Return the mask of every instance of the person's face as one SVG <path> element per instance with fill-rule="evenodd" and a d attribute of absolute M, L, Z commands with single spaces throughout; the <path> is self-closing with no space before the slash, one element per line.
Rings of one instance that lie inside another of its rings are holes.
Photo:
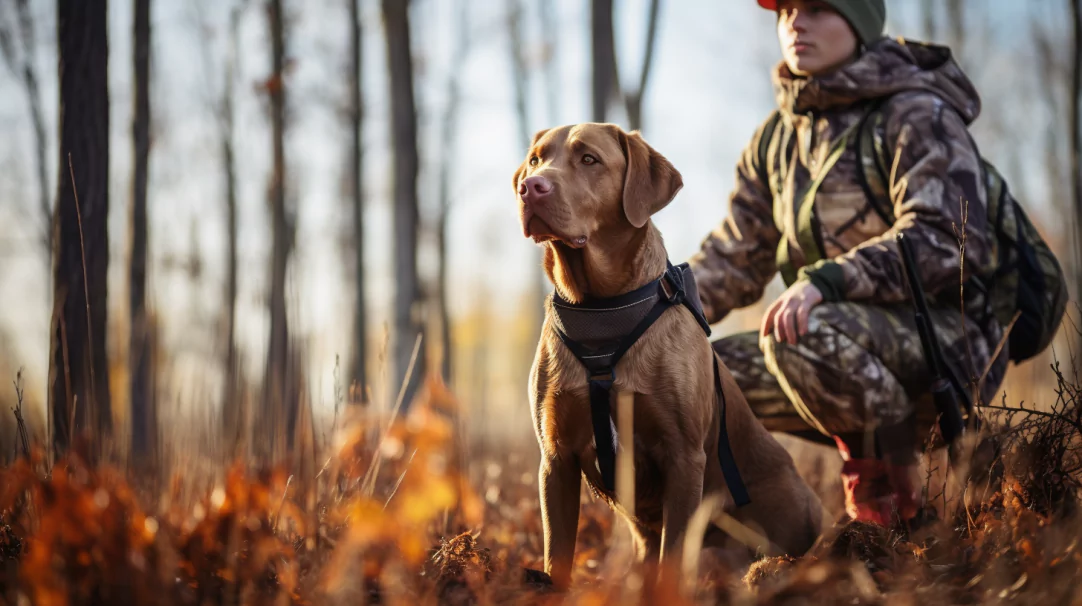
<path fill-rule="evenodd" d="M 857 53 L 858 39 L 846 20 L 823 0 L 780 0 L 777 4 L 777 32 L 785 63 L 793 74 L 800 76 L 813 76 L 831 72 L 849 62 Z"/>

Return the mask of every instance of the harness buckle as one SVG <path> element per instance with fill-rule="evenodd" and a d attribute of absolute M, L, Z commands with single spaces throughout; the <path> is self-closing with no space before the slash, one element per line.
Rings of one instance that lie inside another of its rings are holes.
<path fill-rule="evenodd" d="M 663 278 L 660 283 L 661 284 L 662 292 L 665 296 L 668 303 L 675 305 L 683 303 L 686 294 L 684 288 L 683 277 L 679 269 L 670 266 L 666 271 Z M 665 287 L 668 282 L 668 288 Z"/>

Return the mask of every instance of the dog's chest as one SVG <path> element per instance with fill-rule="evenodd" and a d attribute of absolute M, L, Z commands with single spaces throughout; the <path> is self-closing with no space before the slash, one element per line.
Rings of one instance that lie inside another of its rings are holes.
<path fill-rule="evenodd" d="M 617 451 L 617 490 L 624 490 L 624 479 L 621 458 L 629 456 L 633 458 L 632 477 L 633 481 L 628 490 L 633 491 L 635 506 L 635 517 L 648 524 L 660 521 L 662 510 L 663 471 L 659 463 L 659 454 L 656 446 L 640 438 L 635 440 L 630 454 L 620 447 Z M 594 495 L 609 503 L 612 507 L 623 510 L 625 514 L 631 509 L 620 502 L 615 491 L 608 491 L 604 486 L 597 462 L 596 450 L 591 443 L 579 456 L 582 473 Z"/>
<path fill-rule="evenodd" d="M 652 429 L 658 426 L 657 419 L 652 419 L 647 406 L 622 410 L 614 397 L 612 421 L 613 433 L 616 439 L 617 473 L 619 478 L 626 457 L 632 456 L 637 516 L 648 519 L 655 508 L 660 516 L 662 465 L 665 455 L 665 446 L 660 434 Z M 547 448 L 573 455 L 577 460 L 584 476 L 595 495 L 616 506 L 615 495 L 605 489 L 599 467 L 588 396 L 583 389 L 555 394 L 548 406 L 542 407 L 544 417 L 541 421 L 543 437 Z M 631 450 L 620 447 L 628 442 L 620 432 L 620 413 L 629 410 L 632 414 Z M 622 486 L 622 479 L 617 479 L 618 486 Z"/>
<path fill-rule="evenodd" d="M 578 349 L 578 361 L 589 372 L 607 372 L 613 368 L 619 358 L 636 340 L 635 331 L 659 305 L 659 291 L 655 290 L 622 296 L 619 300 L 607 305 L 572 305 L 561 301 L 553 295 L 547 301 L 547 320 L 555 334 L 562 335 L 566 342 Z"/>

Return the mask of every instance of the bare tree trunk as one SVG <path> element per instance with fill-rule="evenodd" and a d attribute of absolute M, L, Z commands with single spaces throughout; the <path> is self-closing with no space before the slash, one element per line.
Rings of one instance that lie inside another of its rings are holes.
<path fill-rule="evenodd" d="M 923 30 L 923 35 L 926 41 L 934 42 L 937 34 L 935 9 L 937 4 L 937 0 L 921 0 L 921 11 Z"/>
<path fill-rule="evenodd" d="M 42 222 L 45 227 L 44 242 L 46 256 L 51 265 L 52 257 L 51 226 L 53 222 L 53 212 L 49 197 L 47 158 L 47 138 L 43 113 L 43 105 L 38 85 L 37 73 L 32 60 L 35 47 L 33 25 L 27 0 L 17 0 L 16 4 L 18 8 L 21 26 L 23 32 L 25 65 L 23 71 L 23 79 L 30 111 L 35 143 L 35 164 L 39 190 L 39 212 Z"/>
<path fill-rule="evenodd" d="M 425 373 L 425 355 L 419 353 L 412 373 L 407 378 L 407 372 L 416 340 L 423 334 L 423 310 L 417 264 L 418 230 L 419 220 L 418 211 L 417 178 L 419 167 L 417 143 L 417 122 L 413 81 L 408 0 L 381 0 L 385 31 L 386 52 L 390 77 L 390 90 L 392 110 L 392 136 L 394 155 L 394 257 L 397 267 L 395 283 L 394 342 L 392 373 L 395 390 L 405 384 L 403 407 L 409 406 Z"/>
<path fill-rule="evenodd" d="M 1070 109 L 1069 124 L 1071 140 L 1071 191 L 1074 208 L 1074 227 L 1075 239 L 1073 264 L 1075 269 L 1075 301 L 1082 302 L 1082 123 L 1080 125 L 1082 108 L 1082 0 L 1071 0 L 1071 7 L 1073 30 L 1073 57 L 1071 67 Z"/>
<path fill-rule="evenodd" d="M 111 416 L 106 351 L 107 275 L 109 247 L 107 223 L 108 213 L 109 123 L 107 15 L 107 0 L 57 0 L 59 67 L 60 154 L 57 202 L 53 232 L 53 312 L 50 333 L 49 411 L 54 454 L 64 454 L 82 431 L 90 431 L 87 454 L 94 457 L 100 454 L 111 427 Z"/>
<path fill-rule="evenodd" d="M 235 149 L 233 140 L 234 134 L 234 115 L 235 75 L 238 58 L 239 21 L 244 4 L 231 8 L 229 19 L 229 39 L 223 86 L 217 109 L 221 151 L 223 163 L 226 210 L 227 243 L 225 302 L 225 341 L 224 378 L 222 402 L 222 413 L 224 436 L 235 450 L 239 446 L 245 433 L 245 416 L 238 383 L 239 367 L 236 340 L 236 305 L 238 293 L 238 220 Z"/>
<path fill-rule="evenodd" d="M 149 336 L 146 307 L 147 228 L 147 194 L 150 122 L 149 77 L 150 33 L 150 0 L 134 0 L 133 41 L 135 99 L 132 126 L 134 167 L 130 234 L 130 256 L 129 293 L 130 331 L 129 361 L 132 446 L 133 461 L 145 461 L 153 455 L 156 445 L 156 418 L 152 393 Z"/>
<path fill-rule="evenodd" d="M 508 0 L 508 31 L 511 54 L 512 78 L 514 95 L 517 132 L 521 153 L 525 154 L 528 149 L 532 139 L 529 127 L 527 95 L 528 97 L 528 74 L 521 25 L 523 14 L 520 0 Z"/>
<path fill-rule="evenodd" d="M 548 119 L 550 125 L 557 125 L 559 117 L 559 99 L 560 83 L 558 70 L 559 62 L 559 45 L 557 40 L 556 25 L 554 14 L 554 0 L 542 0 L 538 5 L 540 16 L 540 26 L 543 43 L 545 47 L 545 84 Z"/>
<path fill-rule="evenodd" d="M 524 15 L 521 0 L 508 0 L 508 31 L 515 105 L 516 131 L 520 153 L 525 155 L 532 141 L 529 118 L 528 91 L 529 77 L 525 55 L 525 42 L 522 32 Z M 532 360 L 544 320 L 545 301 L 549 287 L 549 280 L 542 267 L 542 249 L 538 246 L 530 256 L 530 275 L 536 276 L 530 286 L 530 298 L 535 314 L 531 319 L 532 328 L 525 353 L 527 360 Z M 546 71 L 546 85 L 550 125 L 555 125 L 557 81 L 553 72 L 553 58 L 549 56 Z M 553 6 L 550 0 L 540 7 L 543 33 L 546 39 L 546 46 L 554 50 L 555 46 L 551 11 Z"/>
<path fill-rule="evenodd" d="M 350 99 L 351 151 L 351 180 L 355 261 L 354 278 L 355 288 L 352 378 L 356 385 L 359 402 L 367 402 L 366 360 L 367 342 L 367 316 L 365 294 L 364 213 L 363 162 L 363 124 L 364 112 L 363 89 L 363 24 L 361 19 L 360 0 L 348 0 L 350 17 L 351 73 Z"/>
<path fill-rule="evenodd" d="M 1063 102 L 1066 95 L 1068 72 L 1068 68 L 1064 66 L 1060 54 L 1063 41 L 1055 38 L 1050 30 L 1035 15 L 1031 25 L 1031 32 L 1037 57 L 1037 67 L 1040 71 L 1040 81 L 1045 85 L 1039 88 L 1049 116 L 1064 116 L 1068 111 Z M 1064 150 L 1069 150 L 1069 142 L 1063 139 L 1070 136 L 1062 127 L 1062 121 L 1053 119 L 1048 121 L 1044 134 L 1045 150 L 1044 168 L 1049 191 L 1048 198 L 1061 205 L 1066 201 L 1073 201 L 1068 186 L 1069 178 L 1064 173 Z M 1057 210 L 1069 212 L 1068 207 Z"/>
<path fill-rule="evenodd" d="M 651 70 L 655 46 L 660 0 L 651 0 L 645 46 L 644 57 L 641 67 L 639 83 L 637 90 L 627 93 L 625 99 L 628 117 L 628 125 L 630 130 L 642 130 L 642 100 L 647 87 L 648 80 Z"/>
<path fill-rule="evenodd" d="M 965 44 L 965 0 L 947 0 L 946 4 L 948 25 L 948 31 L 951 38 L 950 43 L 956 56 L 960 56 L 964 52 Z"/>
<path fill-rule="evenodd" d="M 617 92 L 619 87 L 617 74 L 613 17 L 613 0 L 591 0 L 592 16 L 591 22 L 592 70 L 592 121 L 597 122 L 605 122 L 609 103 Z"/>
<path fill-rule="evenodd" d="M 448 267 L 448 219 L 451 203 L 447 182 L 449 169 L 441 167 L 440 190 L 441 207 L 438 228 L 438 295 L 441 347 L 441 375 L 445 383 L 451 385 L 452 379 L 454 353 L 448 297 L 450 278 Z"/>
<path fill-rule="evenodd" d="M 285 39 L 282 0 L 269 0 L 268 6 L 269 26 L 271 35 L 272 73 L 269 83 L 272 128 L 273 170 L 269 189 L 272 227 L 271 275 L 269 303 L 270 321 L 266 373 L 266 402 L 276 440 L 284 430 L 286 448 L 292 448 L 298 403 L 291 363 L 289 333 L 285 295 L 287 267 L 294 242 L 293 217 L 286 205 L 285 179 L 286 169 L 284 142 L 286 125 L 285 109 L 286 105 L 284 75 Z"/>
<path fill-rule="evenodd" d="M 0 27 L 0 52 L 17 78 L 21 80 L 23 91 L 26 96 L 27 103 L 34 135 L 35 158 L 35 167 L 38 189 L 38 210 L 41 222 L 41 239 L 46 258 L 51 265 L 52 245 L 51 237 L 53 220 L 51 205 L 49 199 L 49 186 L 47 172 L 47 142 L 36 68 L 34 62 L 36 50 L 34 24 L 27 0 L 15 0 L 18 37 L 21 44 L 21 52 L 15 48 L 14 32 L 4 27 Z"/>
<path fill-rule="evenodd" d="M 544 0 L 539 3 L 541 32 L 546 49 L 545 78 L 546 101 L 549 125 L 555 126 L 560 123 L 559 99 L 561 91 L 559 73 L 559 46 L 555 13 L 555 0 Z M 539 341 L 544 320 L 546 299 L 552 286 L 543 266 L 543 248 L 537 246 L 530 258 L 531 272 L 534 276 L 534 286 L 535 292 L 531 298 L 536 314 L 531 337 L 527 343 L 527 361 L 531 362 L 536 353 L 536 343 Z"/>
<path fill-rule="evenodd" d="M 450 191 L 450 176 L 456 155 L 453 151 L 457 138 L 461 90 L 460 77 L 461 71 L 458 67 L 465 63 L 469 50 L 469 22 L 467 4 L 464 0 L 459 0 L 456 42 L 451 63 L 452 68 L 447 90 L 448 100 L 441 122 L 441 147 L 442 153 L 439 176 L 439 189 L 440 211 L 438 222 L 438 295 L 442 350 L 441 369 L 445 382 L 451 384 L 453 365 L 453 348 L 448 296 L 450 281 L 448 266 L 448 223 L 452 202 Z"/>

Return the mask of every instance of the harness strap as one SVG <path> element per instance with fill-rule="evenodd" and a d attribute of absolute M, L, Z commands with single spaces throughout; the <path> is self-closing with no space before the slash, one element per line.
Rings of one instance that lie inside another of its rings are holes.
<path fill-rule="evenodd" d="M 611 415 L 611 392 L 616 378 L 615 369 L 618 362 L 631 347 L 668 308 L 678 305 L 685 305 L 709 337 L 710 327 L 701 311 L 688 296 L 689 288 L 695 297 L 694 283 L 686 285 L 681 268 L 667 262 L 667 271 L 652 286 L 658 290 L 658 300 L 644 318 L 622 339 L 604 367 L 586 370 L 597 461 L 603 484 L 608 491 L 615 491 L 616 432 Z M 721 384 L 718 360 L 715 355 L 713 364 L 714 384 L 720 408 L 720 426 L 718 442 L 718 456 L 726 482 L 737 506 L 748 504 L 750 499 L 733 457 L 726 426 L 726 403 Z M 560 326 L 555 325 L 555 332 L 568 349 L 581 361 L 594 353 L 570 337 Z M 647 291 L 652 285 L 648 285 L 639 291 Z"/>
<path fill-rule="evenodd" d="M 726 415 L 727 411 L 727 403 L 721 381 L 719 363 L 718 359 L 714 355 L 713 369 L 715 390 L 717 395 L 720 411 L 718 446 L 718 456 L 724 478 L 735 503 L 738 507 L 750 503 L 750 497 L 743 482 L 734 458 L 728 436 Z"/>
<path fill-rule="evenodd" d="M 604 486 L 611 491 L 615 489 L 616 436 L 611 417 L 611 391 L 616 378 L 615 369 L 617 363 L 627 351 L 672 304 L 668 298 L 660 298 L 648 314 L 622 341 L 610 358 L 610 363 L 604 368 L 594 371 L 587 371 L 592 422 L 594 433 L 596 455 Z M 568 335 L 557 328 L 557 335 L 579 360 L 590 354 L 582 345 L 570 339 Z"/>
<path fill-rule="evenodd" d="M 614 374 L 610 374 L 608 378 L 589 378 L 589 389 L 591 412 L 591 418 L 594 432 L 597 460 L 603 483 L 608 490 L 615 490 L 616 433 L 614 429 L 611 414 L 610 403 Z"/>

